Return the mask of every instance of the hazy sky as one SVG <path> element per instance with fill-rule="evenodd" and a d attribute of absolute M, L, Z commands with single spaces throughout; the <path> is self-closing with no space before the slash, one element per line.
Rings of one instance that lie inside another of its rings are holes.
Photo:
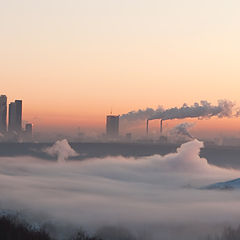
<path fill-rule="evenodd" d="M 240 57 L 240 1 L 236 0 L 96 0 L 40 0 L 0 0 L 0 74 L 1 84 L 0 93 L 8 95 L 10 101 L 18 98 L 24 100 L 24 118 L 40 126 L 53 124 L 62 125 L 104 127 L 105 115 L 112 108 L 114 113 L 120 114 L 136 109 L 161 105 L 166 107 L 179 106 L 185 102 L 191 104 L 196 101 L 204 99 L 214 103 L 219 99 L 226 98 L 240 103 L 240 73 L 239 69 Z M 239 123 L 234 120 L 235 126 Z"/>

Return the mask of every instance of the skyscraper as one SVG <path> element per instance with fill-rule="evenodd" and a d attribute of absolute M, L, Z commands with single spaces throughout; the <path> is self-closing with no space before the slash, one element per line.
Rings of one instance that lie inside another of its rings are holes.
<path fill-rule="evenodd" d="M 0 98 L 0 131 L 1 133 L 5 133 L 7 130 L 7 96 L 5 95 L 1 95 Z"/>
<path fill-rule="evenodd" d="M 22 129 L 22 100 L 15 100 L 15 102 L 11 102 L 9 105 L 9 124 L 8 129 L 10 132 L 14 131 L 18 133 L 20 133 Z"/>
<path fill-rule="evenodd" d="M 16 130 L 16 106 L 15 102 L 11 102 L 9 105 L 9 115 L 8 122 L 9 120 L 8 127 L 8 131 L 11 132 Z"/>
<path fill-rule="evenodd" d="M 106 124 L 106 131 L 107 137 L 113 138 L 117 138 L 119 135 L 119 115 L 107 115 Z"/>
<path fill-rule="evenodd" d="M 17 132 L 21 132 L 22 128 L 22 100 L 15 100 L 16 108 L 16 128 Z"/>

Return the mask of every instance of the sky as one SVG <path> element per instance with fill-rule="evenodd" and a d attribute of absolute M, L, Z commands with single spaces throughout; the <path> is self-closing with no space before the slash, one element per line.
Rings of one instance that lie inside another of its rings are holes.
<path fill-rule="evenodd" d="M 0 93 L 8 95 L 8 100 L 23 99 L 24 120 L 34 123 L 36 130 L 59 128 L 104 129 L 105 125 L 105 116 L 112 109 L 114 114 L 122 114 L 130 111 L 151 107 L 155 108 L 160 105 L 167 107 L 181 106 L 184 102 L 190 104 L 204 99 L 214 103 L 219 99 L 229 99 L 240 105 L 240 74 L 239 70 L 240 54 L 240 17 L 239 13 L 240 5 L 239 0 L 131 0 L 90 0 L 86 1 L 78 0 L 21 0 L 0 0 L 0 74 L 1 84 Z M 214 119 L 209 121 L 204 125 L 198 124 L 199 128 L 220 130 L 240 133 L 240 119 L 226 120 L 218 120 Z"/>

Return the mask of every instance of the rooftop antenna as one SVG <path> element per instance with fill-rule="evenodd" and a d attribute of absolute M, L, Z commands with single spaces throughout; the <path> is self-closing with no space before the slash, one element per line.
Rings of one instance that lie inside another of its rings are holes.
<path fill-rule="evenodd" d="M 111 106 L 110 113 L 112 116 L 112 108 Z"/>

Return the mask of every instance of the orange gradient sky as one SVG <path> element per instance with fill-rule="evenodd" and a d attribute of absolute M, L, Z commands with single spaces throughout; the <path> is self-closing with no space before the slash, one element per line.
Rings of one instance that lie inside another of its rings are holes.
<path fill-rule="evenodd" d="M 103 130 L 105 125 L 105 116 L 112 108 L 114 113 L 121 114 L 141 108 L 162 106 L 166 108 L 206 100 L 216 104 L 218 99 L 228 99 L 240 104 L 240 73 L 239 69 L 240 57 L 240 1 L 236 0 L 147 0 L 91 0 L 87 1 L 79 0 L 43 0 L 39 1 L 25 0 L 10 0 L 0 2 L 0 27 L 1 31 L 0 46 L 0 76 L 1 82 L 0 93 L 8 96 L 9 101 L 16 99 L 23 99 L 24 120 L 34 123 L 36 130 L 55 127 L 90 128 Z M 219 132 L 230 132 L 236 135 L 240 132 L 240 119 L 222 120 L 211 119 L 198 122 L 195 129 Z"/>

